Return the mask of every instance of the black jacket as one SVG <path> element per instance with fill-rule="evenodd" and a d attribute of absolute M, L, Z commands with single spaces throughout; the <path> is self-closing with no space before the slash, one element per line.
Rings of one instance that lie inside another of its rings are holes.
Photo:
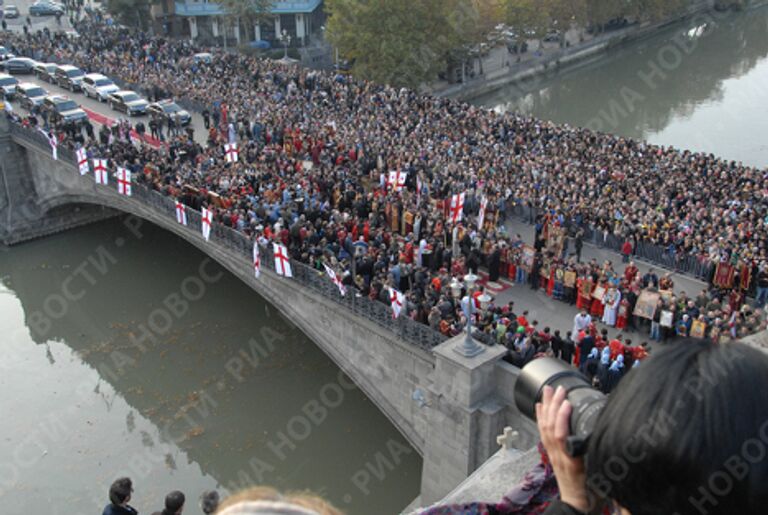
<path fill-rule="evenodd" d="M 552 502 L 547 509 L 542 515 L 584 515 L 584 513 L 579 511 L 567 504 L 559 500 L 555 500 L 557 501 Z"/>

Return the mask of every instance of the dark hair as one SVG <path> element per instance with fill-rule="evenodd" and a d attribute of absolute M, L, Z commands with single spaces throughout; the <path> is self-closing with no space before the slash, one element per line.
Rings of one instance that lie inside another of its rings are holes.
<path fill-rule="evenodd" d="M 125 500 L 129 498 L 133 490 L 131 478 L 126 477 L 115 479 L 115 481 L 111 484 L 109 491 L 109 498 L 111 503 L 115 505 L 121 505 Z"/>
<path fill-rule="evenodd" d="M 202 494 L 200 502 L 200 507 L 204 514 L 208 515 L 214 513 L 218 507 L 220 502 L 220 496 L 216 490 L 209 490 L 211 491 L 206 491 Z"/>
<path fill-rule="evenodd" d="M 165 508 L 162 513 L 170 515 L 177 513 L 179 509 L 183 507 L 185 502 L 185 498 L 184 494 L 180 491 L 173 491 L 166 495 L 165 500 Z"/>
<path fill-rule="evenodd" d="M 587 485 L 599 497 L 613 499 L 635 515 L 651 515 L 673 513 L 681 515 L 745 515 L 765 513 L 768 502 L 768 413 L 768 355 L 740 343 L 717 345 L 697 340 L 686 339 L 658 353 L 626 376 L 609 398 L 590 439 L 587 457 Z"/>

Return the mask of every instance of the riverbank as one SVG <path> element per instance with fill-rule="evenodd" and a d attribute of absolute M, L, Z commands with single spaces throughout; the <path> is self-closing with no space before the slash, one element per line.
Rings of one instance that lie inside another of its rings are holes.
<path fill-rule="evenodd" d="M 731 10 L 723 12 L 714 9 L 715 0 L 703 0 L 691 6 L 683 15 L 655 23 L 647 22 L 594 37 L 581 35 L 581 41 L 573 43 L 567 48 L 559 48 L 555 49 L 543 47 L 522 57 L 520 62 L 498 64 L 497 69 L 487 71 L 475 79 L 461 84 L 450 84 L 446 82 L 435 82 L 429 91 L 436 96 L 449 97 L 465 101 L 470 101 L 501 89 L 518 85 L 521 92 L 529 90 L 546 77 L 565 71 L 592 64 L 602 59 L 608 51 L 617 47 L 649 38 L 672 26 L 688 22 L 693 19 L 700 18 L 702 23 L 714 22 L 730 14 Z M 753 9 L 768 5 L 768 0 L 754 0 L 746 9 Z M 513 58 L 496 55 L 488 58 L 504 61 Z"/>

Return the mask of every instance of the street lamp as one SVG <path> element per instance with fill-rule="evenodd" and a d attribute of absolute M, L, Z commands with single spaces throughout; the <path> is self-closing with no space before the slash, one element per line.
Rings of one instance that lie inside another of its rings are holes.
<path fill-rule="evenodd" d="M 472 336 L 472 316 L 476 311 L 474 304 L 474 299 L 472 298 L 478 278 L 475 274 L 470 273 L 464 276 L 467 293 L 465 304 L 463 299 L 459 301 L 465 314 L 467 319 L 466 328 L 466 336 L 462 343 L 454 347 L 454 351 L 465 357 L 470 358 L 478 355 L 485 351 L 485 348 L 475 342 Z M 454 278 L 450 285 L 452 295 L 458 300 L 461 295 L 462 284 Z M 478 297 L 482 309 L 486 309 L 491 297 L 484 293 Z"/>
<path fill-rule="evenodd" d="M 285 29 L 284 28 L 281 32 L 280 39 L 284 46 L 284 60 L 288 59 L 287 51 L 288 53 L 288 48 L 291 42 L 291 37 Z"/>

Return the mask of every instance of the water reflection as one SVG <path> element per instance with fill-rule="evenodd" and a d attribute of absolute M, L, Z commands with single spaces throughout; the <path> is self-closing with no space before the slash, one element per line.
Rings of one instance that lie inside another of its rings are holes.
<path fill-rule="evenodd" d="M 143 226 L 141 239 L 135 239 L 120 221 L 110 221 L 0 252 L 0 313 L 7 338 L 6 354 L 0 360 L 1 413 L 13 413 L 13 424 L 3 423 L 0 455 L 14 457 L 9 468 L 0 472 L 0 499 L 5 513 L 50 512 L 53 505 L 69 513 L 92 513 L 103 506 L 109 481 L 121 474 L 131 475 L 136 483 L 136 504 L 142 513 L 156 511 L 166 491 L 181 489 L 194 498 L 207 488 L 262 482 L 284 489 L 311 489 L 325 495 L 351 513 L 395 513 L 418 495 L 421 459 L 409 446 L 392 473 L 370 484 L 366 495 L 352 481 L 352 476 L 392 442 L 404 447 L 407 443 L 368 399 L 339 378 L 339 370 L 306 337 L 235 278 L 211 263 L 203 266 L 214 281 L 204 282 L 204 292 L 190 289 L 207 258 L 186 243 L 157 228 Z M 312 401 L 326 407 L 323 418 L 308 418 L 306 408 Z M 183 292 L 186 285 L 189 300 L 186 307 L 168 299 Z M 88 270 L 94 281 L 71 280 L 76 270 Z M 67 292 L 82 298 L 64 303 L 56 299 Z M 332 402 L 320 397 L 330 391 L 342 393 Z M 39 443 L 24 441 L 27 434 L 35 434 Z M 146 328 L 159 329 L 143 339 Z"/>
<path fill-rule="evenodd" d="M 503 111 L 519 111 L 557 122 L 589 127 L 630 137 L 647 139 L 655 143 L 706 151 L 759 166 L 768 165 L 768 150 L 763 137 L 767 126 L 762 107 L 768 104 L 768 6 L 743 13 L 714 14 L 710 21 L 692 20 L 688 25 L 678 26 L 650 39 L 615 49 L 597 63 L 552 77 L 535 79 L 479 99 L 475 103 Z"/>

